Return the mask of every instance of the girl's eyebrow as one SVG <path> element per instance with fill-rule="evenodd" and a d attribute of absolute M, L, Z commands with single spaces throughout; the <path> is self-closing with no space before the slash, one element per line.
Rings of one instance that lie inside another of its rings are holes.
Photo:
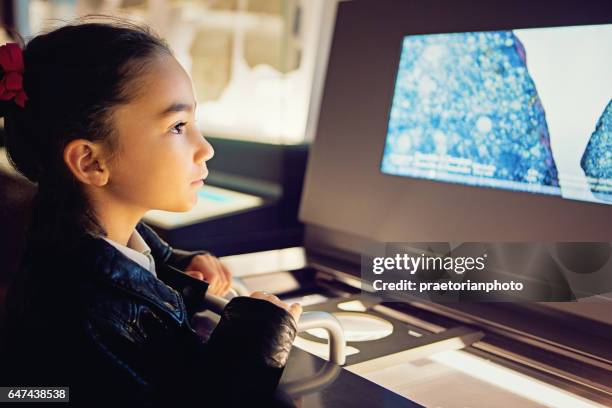
<path fill-rule="evenodd" d="M 173 103 L 164 110 L 158 115 L 161 118 L 173 113 L 185 111 L 188 112 L 194 110 L 194 112 L 198 102 L 194 101 L 194 105 L 192 106 L 191 104 L 187 103 L 177 102 Z"/>

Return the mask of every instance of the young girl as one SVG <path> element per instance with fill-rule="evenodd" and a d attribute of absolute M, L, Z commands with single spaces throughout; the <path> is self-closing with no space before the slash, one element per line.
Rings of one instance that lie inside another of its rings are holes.
<path fill-rule="evenodd" d="M 203 251 L 189 252 L 173 249 L 140 220 L 147 210 L 187 211 L 196 203 L 198 191 L 207 175 L 206 163 L 213 155 L 213 149 L 200 133 L 195 120 L 196 103 L 191 79 L 173 56 L 167 44 L 144 27 L 111 17 L 102 22 L 83 20 L 32 38 L 23 50 L 13 42 L 0 48 L 0 113 L 4 118 L 8 156 L 16 169 L 38 186 L 21 270 L 9 293 L 9 327 L 0 383 L 4 386 L 68 386 L 71 403 L 82 406 L 109 406 L 113 404 L 155 405 L 242 406 L 269 398 L 277 386 L 295 335 L 301 309 L 299 304 L 288 305 L 263 291 L 230 300 L 208 342 L 203 342 L 190 325 L 190 317 L 206 289 L 221 295 L 228 289 L 231 276 L 215 257 Z M 207 284 L 180 272 L 212 281 Z"/>

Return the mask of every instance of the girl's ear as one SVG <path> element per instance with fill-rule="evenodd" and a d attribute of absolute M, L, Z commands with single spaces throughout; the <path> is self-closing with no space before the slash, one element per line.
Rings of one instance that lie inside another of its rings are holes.
<path fill-rule="evenodd" d="M 100 187 L 106 185 L 110 175 L 108 167 L 104 159 L 104 151 L 100 145 L 84 139 L 77 139 L 71 141 L 64 149 L 63 159 L 66 164 L 75 177 L 80 181 L 86 184 Z"/>

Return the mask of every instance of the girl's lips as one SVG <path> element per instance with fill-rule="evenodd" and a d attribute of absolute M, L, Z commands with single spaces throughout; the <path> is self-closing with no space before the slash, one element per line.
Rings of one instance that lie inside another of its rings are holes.
<path fill-rule="evenodd" d="M 193 185 L 197 185 L 204 184 L 204 180 L 206 179 L 208 175 L 208 171 L 206 171 L 200 178 L 196 180 L 191 183 Z"/>

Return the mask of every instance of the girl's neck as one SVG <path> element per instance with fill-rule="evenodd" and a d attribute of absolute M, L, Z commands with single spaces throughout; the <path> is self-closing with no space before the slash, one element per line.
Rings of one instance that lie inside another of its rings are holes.
<path fill-rule="evenodd" d="M 136 226 L 142 217 L 142 215 L 135 219 L 126 220 L 114 219 L 105 219 L 102 217 L 100 217 L 102 223 L 107 233 L 107 238 L 122 245 L 127 246 L 129 239 L 133 232 Z"/>
<path fill-rule="evenodd" d="M 149 209 L 142 208 L 132 205 L 123 203 L 107 198 L 103 199 L 93 200 L 92 206 L 98 219 L 101 223 L 107 233 L 107 238 L 127 247 L 128 241 L 138 223 Z"/>

